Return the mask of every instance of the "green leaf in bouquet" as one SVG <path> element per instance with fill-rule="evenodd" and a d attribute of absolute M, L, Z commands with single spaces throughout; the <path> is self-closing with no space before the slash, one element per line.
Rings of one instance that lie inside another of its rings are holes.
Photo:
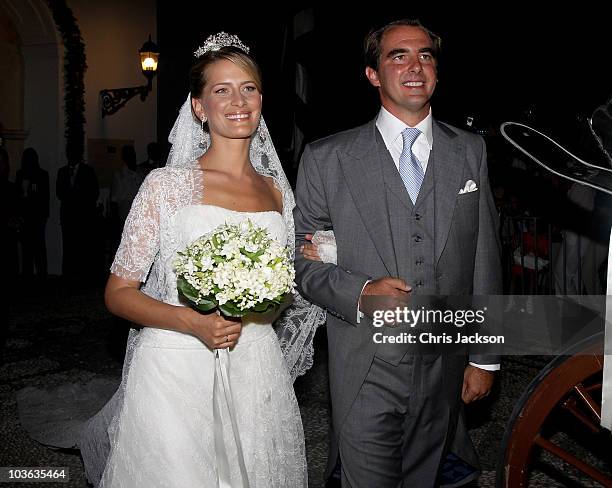
<path fill-rule="evenodd" d="M 195 303 L 199 300 L 199 296 L 198 291 L 182 276 L 177 277 L 177 287 L 180 293 L 186 298 L 190 301 Z"/>
<path fill-rule="evenodd" d="M 218 307 L 222 314 L 229 317 L 241 317 L 245 315 L 245 312 L 241 310 L 232 302 L 226 302 L 226 303 Z"/>
<path fill-rule="evenodd" d="M 276 305 L 280 305 L 288 299 L 290 295 L 289 293 L 285 293 L 274 299 L 273 301 Z"/>
<path fill-rule="evenodd" d="M 240 248 L 241 253 L 246 256 L 250 258 L 251 260 L 255 262 L 259 262 L 259 258 L 262 254 L 263 256 L 264 251 L 263 249 L 258 251 L 254 253 L 248 251 L 243 248 Z"/>
<path fill-rule="evenodd" d="M 201 311 L 206 312 L 207 312 L 215 308 L 217 305 L 216 301 L 209 299 L 200 299 L 198 303 L 194 303 L 194 307 Z"/>
<path fill-rule="evenodd" d="M 272 302 L 268 300 L 264 300 L 264 301 L 257 304 L 250 310 L 253 312 L 260 313 L 264 313 L 268 311 L 270 307 L 270 306 L 274 304 Z"/>

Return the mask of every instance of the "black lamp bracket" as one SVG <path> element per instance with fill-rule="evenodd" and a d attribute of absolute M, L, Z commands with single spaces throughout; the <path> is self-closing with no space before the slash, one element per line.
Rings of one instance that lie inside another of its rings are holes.
<path fill-rule="evenodd" d="M 141 101 L 144 101 L 147 97 L 152 88 L 151 78 L 149 78 L 149 83 L 146 85 L 135 87 L 111 89 L 105 89 L 100 91 L 100 93 L 102 104 L 102 117 L 116 113 L 119 110 L 131 99 L 137 95 L 140 95 Z"/>

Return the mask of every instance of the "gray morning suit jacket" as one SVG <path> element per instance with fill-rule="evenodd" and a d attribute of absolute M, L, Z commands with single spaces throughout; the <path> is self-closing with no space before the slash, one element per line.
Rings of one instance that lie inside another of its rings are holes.
<path fill-rule="evenodd" d="M 299 171 L 296 192 L 295 225 L 297 246 L 303 244 L 305 234 L 324 229 L 333 229 L 337 243 L 337 265 L 308 261 L 296 252 L 297 285 L 303 296 L 327 309 L 330 391 L 332 399 L 333 429 L 337 435 L 366 376 L 375 355 L 385 357 L 386 352 L 377 349 L 389 346 L 374 344 L 372 321 L 367 317 L 356 323 L 359 295 L 366 280 L 389 276 L 402 278 L 412 285 L 415 292 L 432 295 L 474 295 L 501 294 L 500 244 L 498 234 L 498 216 L 489 186 L 485 144 L 481 137 L 433 120 L 433 145 L 424 182 L 415 209 L 373 119 L 365 125 L 316 141 L 305 148 Z M 422 195 L 431 205 L 433 235 L 429 245 L 432 259 L 424 289 L 416 290 L 412 264 L 403 242 L 414 237 L 402 229 L 402 222 L 417 215 Z M 448 402 L 456 412 L 459 408 L 465 357 L 444 357 L 444 383 Z M 462 452 L 465 439 L 455 439 L 456 450 L 469 461 L 475 462 L 471 445 Z M 482 364 L 498 363 L 498 357 L 469 357 L 473 361 Z M 468 180 L 476 182 L 478 191 L 458 194 Z M 390 362 L 398 363 L 402 356 L 390 351 Z M 463 429 L 457 436 L 466 435 Z"/>

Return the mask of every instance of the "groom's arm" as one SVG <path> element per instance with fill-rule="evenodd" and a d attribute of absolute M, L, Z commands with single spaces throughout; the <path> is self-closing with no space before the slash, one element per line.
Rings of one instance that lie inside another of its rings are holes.
<path fill-rule="evenodd" d="M 478 138 L 481 148 L 479 165 L 479 218 L 478 235 L 473 282 L 473 306 L 481 309 L 488 306 L 490 320 L 489 325 L 494 326 L 495 321 L 490 314 L 500 312 L 500 308 L 486 297 L 493 295 L 500 295 L 502 291 L 501 264 L 501 245 L 499 237 L 499 219 L 489 184 L 486 152 L 486 148 L 483 138 Z M 487 396 L 490 392 L 494 381 L 493 375 L 490 371 L 499 369 L 500 357 L 492 354 L 482 355 L 469 354 L 469 365 L 465 368 L 462 390 L 462 398 L 465 403 L 469 403 Z"/>
<path fill-rule="evenodd" d="M 333 264 L 305 259 L 300 251 L 300 247 L 306 242 L 305 236 L 319 230 L 333 228 L 324 185 L 319 166 L 310 147 L 306 146 L 299 167 L 296 190 L 296 206 L 294 213 L 296 244 L 295 266 L 296 270 L 296 281 L 299 291 L 304 297 L 326 309 L 330 313 L 356 326 L 359 297 L 364 285 L 370 277 L 362 273 L 349 270 Z"/>
<path fill-rule="evenodd" d="M 486 146 L 483 139 L 479 138 L 481 149 L 479 180 L 480 195 L 479 200 L 479 224 L 473 283 L 474 305 L 478 306 L 478 302 L 482 299 L 492 313 L 498 312 L 497 306 L 486 297 L 490 296 L 501 295 L 502 291 L 501 244 L 499 236 L 499 218 L 490 187 L 488 172 Z M 496 355 L 470 355 L 469 359 L 472 364 L 483 369 L 492 370 L 499 369 L 500 357 Z"/>

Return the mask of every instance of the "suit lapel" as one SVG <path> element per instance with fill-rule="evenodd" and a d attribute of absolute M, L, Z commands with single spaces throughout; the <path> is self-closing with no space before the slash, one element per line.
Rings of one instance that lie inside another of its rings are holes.
<path fill-rule="evenodd" d="M 433 120 L 433 147 L 428 165 L 432 164 L 434 180 L 435 224 L 435 263 L 439 260 L 447 241 L 459 190 L 461 186 L 461 179 L 464 172 L 464 158 L 465 147 L 454 132 Z"/>
<path fill-rule="evenodd" d="M 385 185 L 382 168 L 383 164 L 377 142 L 375 120 L 363 127 L 356 137 L 348 152 L 338 152 L 339 160 L 352 198 L 377 251 L 381 258 L 390 276 L 398 276 L 398 268 L 393 245 L 386 195 L 380 191 Z"/>

